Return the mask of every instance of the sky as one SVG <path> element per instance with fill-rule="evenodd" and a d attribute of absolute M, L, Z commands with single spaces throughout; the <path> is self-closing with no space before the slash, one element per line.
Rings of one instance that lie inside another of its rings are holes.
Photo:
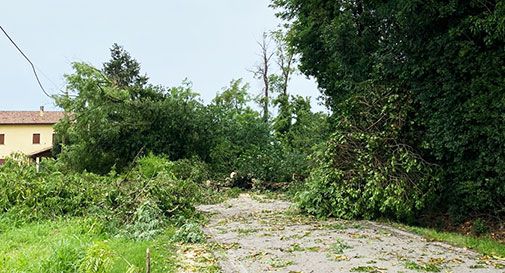
<path fill-rule="evenodd" d="M 241 78 L 250 83 L 252 94 L 261 94 L 262 85 L 249 71 L 260 61 L 258 44 L 263 32 L 273 30 L 281 23 L 275 16 L 275 11 L 268 7 L 269 0 L 164 0 L 133 1 L 129 0 L 98 0 L 76 1 L 61 0 L 41 1 L 18 0 L 4 2 L 0 11 L 0 24 L 36 66 L 43 85 L 49 93 L 54 94 L 65 88 L 64 74 L 72 73 L 71 62 L 85 62 L 100 68 L 109 58 L 109 49 L 114 42 L 120 44 L 136 59 L 141 63 L 142 71 L 150 77 L 150 83 L 170 87 L 179 86 L 186 77 L 191 82 L 206 104 L 233 79 Z M 40 105 L 50 110 L 57 110 L 51 99 L 45 96 L 39 87 L 28 63 L 2 33 L 0 37 L 0 110 L 38 110 Z M 292 77 L 290 93 L 311 97 L 315 109 L 322 110 L 316 101 L 320 94 L 314 81 L 299 74 Z"/>

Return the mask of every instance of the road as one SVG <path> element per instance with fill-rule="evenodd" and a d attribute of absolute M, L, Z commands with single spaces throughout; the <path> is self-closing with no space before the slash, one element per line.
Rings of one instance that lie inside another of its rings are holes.
<path fill-rule="evenodd" d="M 226 273 L 248 273 L 271 272 L 302 273 L 357 272 L 452 272 L 456 273 L 463 272 L 483 273 L 488 272 L 505 272 L 505 262 L 488 258 L 466 249 L 454 247 L 441 242 L 430 242 L 419 236 L 387 225 L 368 221 L 321 220 L 298 214 L 289 201 L 271 200 L 259 195 L 244 194 L 220 204 L 199 206 L 199 210 L 208 215 L 209 220 L 204 229 L 212 242 L 219 246 L 214 251 L 222 271 Z"/>

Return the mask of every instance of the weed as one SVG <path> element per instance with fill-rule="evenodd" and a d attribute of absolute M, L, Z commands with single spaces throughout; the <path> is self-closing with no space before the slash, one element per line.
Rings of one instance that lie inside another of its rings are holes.
<path fill-rule="evenodd" d="M 79 267 L 79 271 L 85 273 L 107 273 L 111 271 L 113 263 L 114 254 L 108 245 L 102 242 L 97 242 L 90 246 L 86 251 L 85 257 L 83 259 Z"/>
<path fill-rule="evenodd" d="M 275 268 L 282 268 L 287 267 L 294 264 L 294 262 L 289 260 L 284 260 L 278 258 L 270 260 L 269 265 Z"/>
<path fill-rule="evenodd" d="M 351 247 L 342 240 L 337 238 L 335 242 L 332 245 L 331 243 L 330 249 L 333 254 L 341 254 L 345 251 L 344 250 L 351 248 Z"/>
<path fill-rule="evenodd" d="M 59 241 L 56 246 L 52 248 L 52 254 L 48 257 L 42 261 L 41 267 L 41 271 L 46 272 L 76 272 L 78 268 L 79 262 L 82 258 L 83 250 L 81 246 L 72 243 L 67 240 Z"/>
<path fill-rule="evenodd" d="M 432 261 L 427 263 L 419 263 L 412 261 L 406 261 L 405 266 L 406 269 L 428 272 L 439 272 L 442 270 L 441 269 L 438 264 L 440 262 L 436 261 Z"/>
<path fill-rule="evenodd" d="M 317 246 L 307 247 L 303 247 L 299 245 L 301 244 L 295 243 L 294 243 L 285 251 L 290 252 L 318 252 L 320 249 L 321 248 Z"/>

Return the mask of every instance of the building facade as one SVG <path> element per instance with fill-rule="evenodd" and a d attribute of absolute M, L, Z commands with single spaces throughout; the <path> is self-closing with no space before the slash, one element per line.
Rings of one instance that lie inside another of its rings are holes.
<path fill-rule="evenodd" d="M 53 127 L 60 119 L 64 117 L 64 113 L 56 111 L 44 111 L 42 106 L 40 111 L 0 111 L 0 164 L 3 164 L 6 157 L 14 153 L 21 153 L 33 158 L 45 156 L 50 154 L 53 145 L 54 137 L 54 131 Z"/>

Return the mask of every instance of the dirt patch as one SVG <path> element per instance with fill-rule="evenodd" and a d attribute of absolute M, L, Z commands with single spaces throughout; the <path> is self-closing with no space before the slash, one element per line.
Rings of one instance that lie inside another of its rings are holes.
<path fill-rule="evenodd" d="M 243 193 L 238 198 L 229 200 L 221 204 L 200 206 L 199 210 L 210 215 L 205 231 L 215 244 L 214 252 L 224 273 L 239 272 L 243 273 L 270 272 L 306 273 L 311 272 L 323 273 L 330 272 L 471 272 L 477 273 L 490 272 L 505 272 L 505 262 L 489 259 L 466 249 L 458 248 L 442 243 L 430 242 L 419 236 L 385 225 L 367 221 L 346 221 L 334 220 L 322 221 L 297 214 L 289 202 L 268 199 Z"/>

